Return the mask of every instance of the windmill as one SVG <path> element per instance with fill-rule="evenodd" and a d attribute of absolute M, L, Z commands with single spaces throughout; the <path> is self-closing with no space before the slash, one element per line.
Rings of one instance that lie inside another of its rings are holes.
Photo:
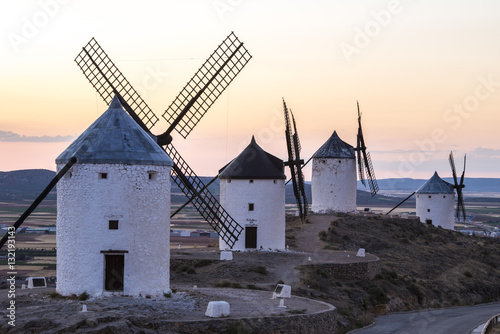
<path fill-rule="evenodd" d="M 465 187 L 464 183 L 464 179 L 466 164 L 466 155 L 464 155 L 464 166 L 462 174 L 460 179 L 460 183 L 458 183 L 454 159 L 452 151 L 450 153 L 449 158 L 450 168 L 451 166 L 454 182 L 453 186 L 457 193 L 457 205 L 455 213 L 455 217 L 457 221 L 461 221 L 465 222 L 466 218 L 465 206 L 464 205 L 462 189 Z"/>
<path fill-rule="evenodd" d="M 444 181 L 448 187 L 452 189 L 452 194 L 454 189 L 457 193 L 457 206 L 455 212 L 455 217 L 456 221 L 465 221 L 466 217 L 465 209 L 462 190 L 465 186 L 464 183 L 464 179 L 466 163 L 466 155 L 464 155 L 464 167 L 459 183 L 458 181 L 453 154 L 454 153 L 450 152 L 449 157 L 449 161 L 454 181 L 454 184 L 450 184 Z M 436 172 L 435 175 L 418 190 L 414 192 L 407 197 L 388 212 L 387 211 L 386 215 L 390 214 L 390 213 L 409 199 L 414 195 L 419 192 L 419 190 L 431 181 L 437 174 Z M 445 188 L 445 186 L 441 186 L 441 189 Z M 441 190 L 443 193 L 445 191 Z"/>
<path fill-rule="evenodd" d="M 171 143 L 172 139 L 171 134 L 174 129 L 184 138 L 186 138 L 215 101 L 249 61 L 252 57 L 236 36 L 231 32 L 203 64 L 186 85 L 165 112 L 163 116 L 170 125 L 164 133 L 156 136 L 158 143 L 175 163 L 172 169 L 172 178 L 187 197 L 192 201 L 194 206 L 200 214 L 212 227 L 227 244 L 232 246 L 239 236 L 243 229 L 224 209 Z M 106 103 L 109 104 L 116 93 L 124 108 L 137 123 L 148 133 L 158 120 L 158 118 L 125 78 L 94 38 L 92 38 L 75 59 L 76 62 L 86 77 Z"/>
<path fill-rule="evenodd" d="M 304 165 L 304 160 L 300 159 L 300 154 L 301 148 L 296 126 L 296 123 L 291 109 L 288 109 L 283 98 L 283 104 L 286 128 L 285 132 L 286 136 L 287 149 L 288 153 L 288 160 L 283 164 L 289 167 L 290 171 L 294 194 L 299 211 L 300 218 L 304 223 L 308 210 L 308 204 L 305 192 L 304 179 L 302 171 L 302 165 Z"/>
<path fill-rule="evenodd" d="M 357 155 L 357 159 L 359 179 L 366 188 L 365 175 L 366 170 L 366 175 L 371 194 L 373 196 L 375 196 L 379 190 L 369 152 L 366 151 L 366 147 L 362 131 L 361 120 L 361 115 L 359 107 L 359 102 L 357 102 L 358 121 L 357 145 L 355 149 Z"/>

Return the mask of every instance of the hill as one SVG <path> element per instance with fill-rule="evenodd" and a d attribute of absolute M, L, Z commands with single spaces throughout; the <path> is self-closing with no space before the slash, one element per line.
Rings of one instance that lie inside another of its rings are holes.
<path fill-rule="evenodd" d="M 389 312 L 467 305 L 496 301 L 500 300 L 500 286 L 497 281 L 500 276 L 500 239 L 475 237 L 421 223 L 417 220 L 394 218 L 378 215 L 361 215 L 340 214 L 331 216 L 321 215 L 310 216 L 311 224 L 305 225 L 290 223 L 287 230 L 287 240 L 294 240 L 299 249 L 305 244 L 316 244 L 315 255 L 325 251 L 356 251 L 361 247 L 380 259 L 379 272 L 371 279 L 346 279 L 332 278 L 320 265 L 301 269 L 299 285 L 295 286 L 295 291 L 305 296 L 323 300 L 334 305 L 350 324 L 350 328 L 363 326 L 370 323 L 374 315 L 382 307 Z M 307 231 L 317 224 L 321 224 L 326 229 L 315 236 L 308 236 Z"/>
<path fill-rule="evenodd" d="M 34 169 L 30 170 L 22 170 L 7 172 L 0 172 L 0 199 L 5 201 L 12 200 L 16 201 L 21 200 L 27 200 L 36 198 L 40 193 L 49 183 L 55 175 L 55 172 L 43 169 Z M 399 202 L 399 198 L 380 195 L 372 197 L 369 192 L 362 190 L 358 190 L 357 199 L 358 205 L 364 206 L 375 205 L 395 205 Z M 172 204 L 180 204 L 186 202 L 187 198 L 176 184 L 172 181 Z M 286 187 L 285 200 L 287 204 L 295 204 L 295 199 L 291 182 Z M 217 198 L 219 197 L 219 179 L 216 179 L 208 188 L 211 193 Z M 311 204 L 311 184 L 307 181 L 305 185 L 306 191 L 306 196 Z M 203 182 L 207 185 L 213 178 L 211 177 L 200 177 Z M 50 195 L 52 199 L 55 198 L 56 190 L 54 189 Z"/>
<path fill-rule="evenodd" d="M 52 180 L 56 173 L 52 171 L 43 169 L 30 169 L 28 170 L 20 170 L 8 172 L 0 172 L 0 201 L 12 200 L 14 201 L 32 198 L 36 198 L 50 182 Z M 55 190 L 53 190 L 49 196 L 55 197 Z"/>

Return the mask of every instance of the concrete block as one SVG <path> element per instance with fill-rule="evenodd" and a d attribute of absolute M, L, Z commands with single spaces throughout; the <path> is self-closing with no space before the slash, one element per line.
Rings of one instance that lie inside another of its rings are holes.
<path fill-rule="evenodd" d="M 277 298 L 291 298 L 291 286 L 289 285 L 282 284 L 278 284 L 274 290 L 272 299 Z"/>
<path fill-rule="evenodd" d="M 210 301 L 207 307 L 207 309 L 205 315 L 209 317 L 217 318 L 220 317 L 229 316 L 230 312 L 230 306 L 228 302 L 222 301 Z"/>
<path fill-rule="evenodd" d="M 227 261 L 233 260 L 233 255 L 231 251 L 221 251 L 220 256 L 220 260 L 229 260 Z"/>

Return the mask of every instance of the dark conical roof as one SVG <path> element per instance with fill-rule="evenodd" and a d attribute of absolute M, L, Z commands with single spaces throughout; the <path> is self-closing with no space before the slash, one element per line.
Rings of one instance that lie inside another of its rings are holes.
<path fill-rule="evenodd" d="M 436 171 L 433 176 L 419 188 L 416 192 L 418 194 L 454 194 L 454 186 L 451 184 L 445 181 L 440 178 Z"/>
<path fill-rule="evenodd" d="M 314 153 L 313 158 L 334 158 L 355 159 L 355 155 L 354 148 L 350 145 L 340 139 L 335 130 L 330 138 Z"/>
<path fill-rule="evenodd" d="M 253 136 L 251 142 L 233 161 L 219 171 L 219 179 L 286 179 L 284 172 L 284 166 L 282 160 L 264 151 L 256 142 Z"/>
<path fill-rule="evenodd" d="M 56 159 L 56 164 L 63 164 L 68 162 L 72 156 L 76 157 L 78 163 L 117 164 L 156 165 L 172 166 L 173 162 L 170 158 L 155 141 L 152 137 L 141 128 L 125 111 L 121 105 L 116 95 L 112 101 L 107 110 L 86 130 L 62 153 Z"/>

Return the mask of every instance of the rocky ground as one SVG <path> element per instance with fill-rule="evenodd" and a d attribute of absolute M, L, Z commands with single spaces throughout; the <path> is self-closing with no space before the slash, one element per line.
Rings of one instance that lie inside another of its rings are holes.
<path fill-rule="evenodd" d="M 74 299 L 52 299 L 47 292 L 40 293 L 24 290 L 15 299 L 19 302 L 18 325 L 14 332 L 29 333 L 74 332 L 78 327 L 80 332 L 107 333 L 121 333 L 124 327 L 131 333 L 154 333 L 156 322 L 171 319 L 206 320 L 204 313 L 209 300 L 229 300 L 231 307 L 231 317 L 289 314 L 288 311 L 310 313 L 318 309 L 312 304 L 300 304 L 304 301 L 297 297 L 285 302 L 288 307 L 287 311 L 277 308 L 278 301 L 269 299 L 278 282 L 292 285 L 292 294 L 328 303 L 338 308 L 338 333 L 369 324 L 381 309 L 391 312 L 477 303 L 500 300 L 500 265 L 499 241 L 463 235 L 410 220 L 389 218 L 379 215 L 313 215 L 309 217 L 310 223 L 304 224 L 297 220 L 287 222 L 287 252 L 235 252 L 233 261 L 220 261 L 218 248 L 212 247 L 173 250 L 171 254 L 171 288 L 175 291 L 170 298 L 142 299 L 128 297 L 96 298 L 85 301 Z M 301 266 L 309 264 L 375 261 L 379 260 L 380 271 L 373 279 L 334 279 L 319 270 L 308 270 Z M 0 312 L 4 315 L 7 304 L 6 290 L 0 290 Z M 365 248 L 368 253 L 365 258 L 355 257 L 358 248 Z M 232 331 L 236 333 L 252 333 L 252 328 Z M 82 304 L 87 304 L 89 312 L 81 313 Z M 1 327 L 4 332 L 9 328 L 3 322 Z"/>
<path fill-rule="evenodd" d="M 159 328 L 169 321 L 188 321 L 211 320 L 205 314 L 209 302 L 223 300 L 230 304 L 230 318 L 282 316 L 300 313 L 313 313 L 331 309 L 331 305 L 295 296 L 285 300 L 285 308 L 279 308 L 280 301 L 276 299 L 271 299 L 272 293 L 265 291 L 225 288 L 192 288 L 186 291 L 178 290 L 170 296 L 164 296 L 156 298 L 139 298 L 118 296 L 93 298 L 82 300 L 75 298 L 54 297 L 54 289 L 48 289 L 20 290 L 16 295 L 16 318 L 15 327 L 2 324 L 0 332 L 5 333 L 123 333 L 156 333 Z M 6 296 L 2 296 L 2 318 L 6 320 Z M 85 306 L 87 311 L 82 311 Z"/>

